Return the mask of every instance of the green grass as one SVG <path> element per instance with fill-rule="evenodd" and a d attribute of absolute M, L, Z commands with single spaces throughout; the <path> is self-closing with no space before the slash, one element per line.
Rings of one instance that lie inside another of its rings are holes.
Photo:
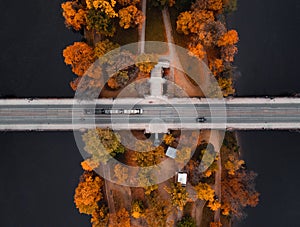
<path fill-rule="evenodd" d="M 146 19 L 146 32 L 145 37 L 146 41 L 157 41 L 166 42 L 165 32 L 162 15 L 160 8 L 152 7 L 150 2 L 148 0 L 147 4 Z"/>

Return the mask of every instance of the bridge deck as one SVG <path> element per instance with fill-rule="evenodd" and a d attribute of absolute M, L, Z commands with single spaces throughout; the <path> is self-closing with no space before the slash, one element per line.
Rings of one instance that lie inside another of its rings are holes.
<path fill-rule="evenodd" d="M 0 130 L 77 130 L 86 128 L 101 127 L 111 127 L 115 129 L 145 129 L 150 132 L 163 132 L 169 129 L 264 129 L 300 129 L 300 98 L 236 98 L 220 100 L 216 99 L 165 99 L 149 98 L 147 99 L 102 99 L 90 101 L 79 101 L 72 99 L 39 99 L 35 100 L 23 99 L 0 100 Z M 94 108 L 99 109 L 132 109 L 134 108 L 143 109 L 143 114 L 130 115 L 122 114 L 93 114 Z M 196 117 L 205 117 L 206 121 L 202 123 L 196 121 Z"/>

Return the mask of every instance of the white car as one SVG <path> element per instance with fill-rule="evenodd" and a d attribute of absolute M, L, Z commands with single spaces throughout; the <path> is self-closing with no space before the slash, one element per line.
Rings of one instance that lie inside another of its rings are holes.
<path fill-rule="evenodd" d="M 141 109 L 125 109 L 124 112 L 124 114 L 142 114 L 143 112 L 143 110 Z"/>

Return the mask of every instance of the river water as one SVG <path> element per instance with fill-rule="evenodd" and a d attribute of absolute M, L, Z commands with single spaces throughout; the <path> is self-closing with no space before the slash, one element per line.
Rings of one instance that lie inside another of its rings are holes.
<path fill-rule="evenodd" d="M 87 216 L 79 214 L 73 203 L 73 194 L 81 172 L 80 165 L 81 157 L 71 132 L 29 132 L 25 133 L 11 132 L 1 132 L 0 137 L 2 162 L 0 166 L 3 182 L 0 188 L 0 199 L 1 203 L 0 226 L 90 226 Z M 1 32 L 0 73 L 2 77 L 0 85 L 0 96 L 5 97 L 72 97 L 73 93 L 67 84 L 73 76 L 69 68 L 65 66 L 60 53 L 66 45 L 80 40 L 80 35 L 67 30 L 60 15 L 60 1 L 19 0 L 15 1 L 1 1 L 1 5 L 5 10 L 0 14 Z M 239 9 L 229 19 L 229 26 L 238 30 L 240 35 L 239 52 L 236 58 L 238 76 L 236 86 L 238 96 L 277 95 L 300 92 L 298 78 L 300 74 L 297 62 L 299 58 L 299 3 L 295 0 L 276 1 L 268 0 L 259 0 L 247 1 L 239 1 Z M 298 226 L 297 218 L 300 214 L 299 207 L 300 199 L 298 191 L 300 184 L 297 166 L 300 155 L 298 144 L 300 133 L 281 131 L 247 131 L 238 133 L 242 149 L 242 154 L 249 168 L 258 173 L 257 188 L 261 195 L 259 207 L 247 209 L 248 218 L 236 225 L 242 227 L 267 227 Z"/>
<path fill-rule="evenodd" d="M 300 93 L 300 85 L 299 81 L 300 69 L 298 62 L 300 50 L 298 43 L 300 32 L 300 3 L 296 0 L 275 1 L 271 0 L 257 0 L 247 1 L 238 1 L 238 10 L 229 17 L 228 23 L 231 28 L 237 29 L 240 37 L 239 50 L 235 63 L 237 67 L 237 77 L 236 88 L 238 96 L 283 95 Z M 248 217 L 234 226 L 242 227 L 281 227 L 285 226 L 294 227 L 298 226 L 300 196 L 298 192 L 300 187 L 299 171 L 297 167 L 300 156 L 300 150 L 298 144 L 300 140 L 300 133 L 284 131 L 247 131 L 238 133 L 240 144 L 242 148 L 242 155 L 246 162 L 248 167 L 258 173 L 257 182 L 257 189 L 261 194 L 259 206 L 247 209 Z"/>

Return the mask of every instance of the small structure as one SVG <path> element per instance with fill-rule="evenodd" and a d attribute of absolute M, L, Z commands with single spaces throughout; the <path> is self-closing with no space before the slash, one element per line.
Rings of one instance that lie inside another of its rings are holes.
<path fill-rule="evenodd" d="M 171 158 L 175 159 L 177 154 L 177 149 L 174 148 L 169 146 L 167 150 L 166 155 L 167 156 Z"/>
<path fill-rule="evenodd" d="M 180 182 L 182 186 L 186 186 L 187 182 L 187 173 L 185 172 L 178 172 L 177 175 L 177 181 L 179 184 Z"/>

